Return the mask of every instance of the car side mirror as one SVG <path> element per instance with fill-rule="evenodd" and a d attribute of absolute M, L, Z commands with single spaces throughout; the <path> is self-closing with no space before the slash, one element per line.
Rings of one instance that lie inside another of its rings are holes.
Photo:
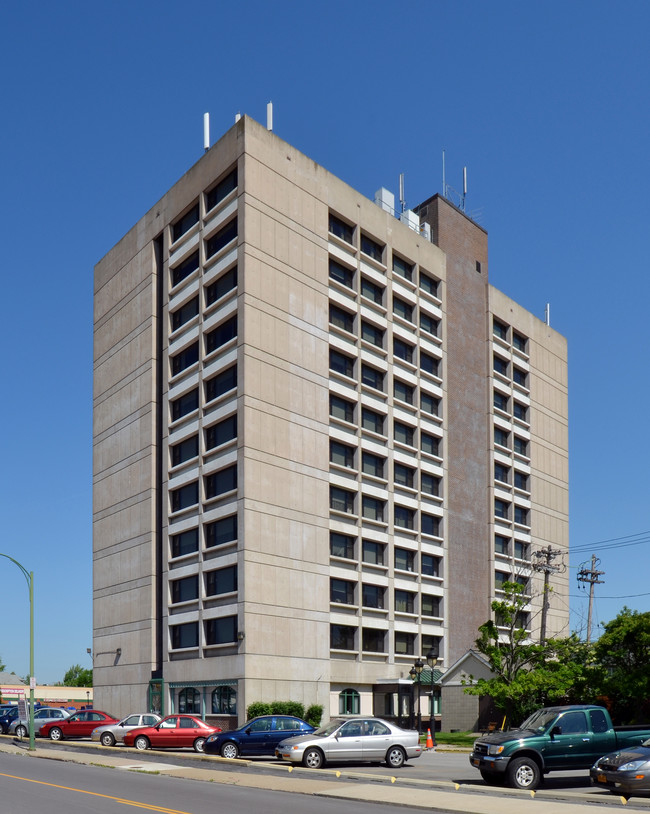
<path fill-rule="evenodd" d="M 245 734 L 250 735 L 251 733 L 251 729 L 250 727 L 245 730 Z"/>
<path fill-rule="evenodd" d="M 551 729 L 550 734 L 552 738 L 556 735 L 560 735 L 562 734 L 562 730 L 561 726 L 557 725 Z"/>

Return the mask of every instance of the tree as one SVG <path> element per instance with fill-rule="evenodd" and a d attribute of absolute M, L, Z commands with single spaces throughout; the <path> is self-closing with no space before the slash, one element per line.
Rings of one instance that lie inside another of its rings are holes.
<path fill-rule="evenodd" d="M 1 657 L 0 658 L 0 672 L 4 672 L 6 670 L 6 666 L 3 661 Z"/>
<path fill-rule="evenodd" d="M 84 668 L 77 664 L 70 667 L 64 676 L 63 683 L 64 686 L 86 687 L 93 687 L 93 670 Z"/>

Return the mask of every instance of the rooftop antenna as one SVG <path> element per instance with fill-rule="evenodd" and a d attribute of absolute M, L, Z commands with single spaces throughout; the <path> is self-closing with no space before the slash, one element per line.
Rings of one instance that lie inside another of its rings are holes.
<path fill-rule="evenodd" d="M 400 173 L 399 180 L 399 193 L 401 212 L 404 212 L 406 207 L 404 189 L 404 173 Z"/>
<path fill-rule="evenodd" d="M 203 133 L 204 151 L 208 151 L 210 147 L 210 132 L 209 113 L 205 112 L 203 118 Z"/>
<path fill-rule="evenodd" d="M 445 150 L 443 147 L 442 154 L 442 191 L 443 197 L 447 198 L 446 174 L 445 173 Z"/>
<path fill-rule="evenodd" d="M 267 130 L 272 132 L 273 128 L 273 104 L 271 100 L 267 104 Z"/>
<path fill-rule="evenodd" d="M 463 190 L 461 207 L 462 211 L 465 211 L 465 200 L 467 193 L 467 168 L 466 165 L 463 169 Z"/>
<path fill-rule="evenodd" d="M 237 123 L 241 118 L 241 113 L 238 111 L 235 116 L 235 123 Z"/>
<path fill-rule="evenodd" d="M 544 320 L 546 325 L 550 327 L 550 303 L 547 303 L 545 307 L 545 318 Z"/>

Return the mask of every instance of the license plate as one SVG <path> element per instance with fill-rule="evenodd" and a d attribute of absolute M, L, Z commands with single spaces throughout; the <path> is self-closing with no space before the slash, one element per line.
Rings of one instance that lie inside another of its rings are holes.
<path fill-rule="evenodd" d="M 603 774 L 598 774 L 596 780 L 597 778 L 597 782 L 604 783 L 608 782 L 607 781 L 607 779 L 605 775 Z"/>
<path fill-rule="evenodd" d="M 476 767 L 480 766 L 480 760 L 475 758 L 472 759 L 472 764 Z"/>

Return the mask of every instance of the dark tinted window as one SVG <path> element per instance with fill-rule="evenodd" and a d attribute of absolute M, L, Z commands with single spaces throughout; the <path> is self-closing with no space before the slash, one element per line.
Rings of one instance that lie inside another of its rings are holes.
<path fill-rule="evenodd" d="M 238 185 L 237 168 L 235 168 L 212 189 L 206 194 L 206 209 L 209 211 L 228 195 Z"/>
<path fill-rule="evenodd" d="M 206 306 L 210 305 L 218 300 L 231 290 L 237 287 L 238 281 L 237 266 L 234 266 L 205 288 Z"/>
<path fill-rule="evenodd" d="M 199 222 L 199 205 L 198 203 L 189 210 L 189 211 L 173 224 L 172 229 L 172 240 L 173 242 L 177 240 L 195 224 Z"/>
<path fill-rule="evenodd" d="M 237 386 L 237 365 L 233 365 L 205 382 L 205 392 L 206 402 L 209 402 L 218 397 L 231 390 Z"/>
<path fill-rule="evenodd" d="M 171 270 L 172 287 L 176 286 L 176 285 L 199 268 L 199 253 L 197 250 L 179 265 Z"/>
<path fill-rule="evenodd" d="M 234 218 L 214 235 L 206 241 L 206 258 L 210 258 L 217 253 L 238 236 L 238 229 L 237 218 Z"/>
<path fill-rule="evenodd" d="M 208 548 L 224 544 L 236 540 L 238 535 L 237 515 L 231 515 L 205 525 L 205 543 Z"/>
<path fill-rule="evenodd" d="M 176 421 L 183 416 L 197 409 L 198 409 L 198 388 L 196 388 L 171 402 L 172 421 Z"/>

